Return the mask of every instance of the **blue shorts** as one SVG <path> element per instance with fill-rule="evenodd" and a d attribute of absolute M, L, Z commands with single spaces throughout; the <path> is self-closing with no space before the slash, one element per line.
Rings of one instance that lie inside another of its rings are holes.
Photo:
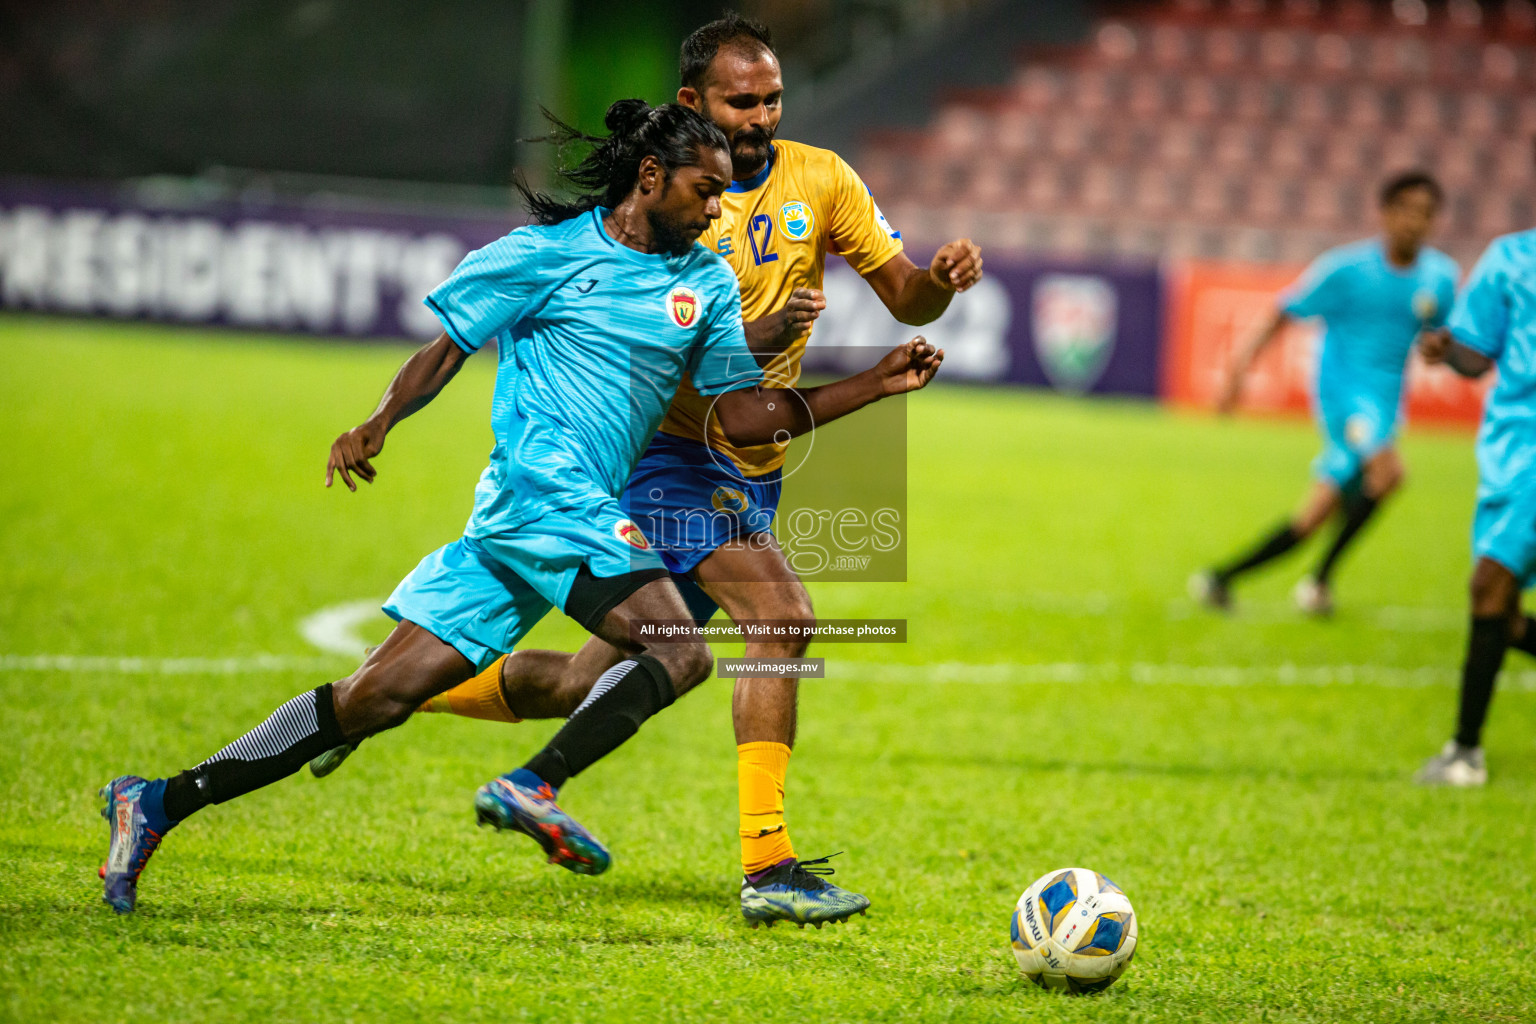
<path fill-rule="evenodd" d="M 1362 392 L 1319 392 L 1315 413 L 1319 428 L 1324 436 L 1324 447 L 1312 464 L 1313 475 L 1318 479 L 1330 481 L 1341 490 L 1347 489 L 1360 477 L 1365 463 L 1394 442 L 1398 425 L 1398 408 L 1395 400 L 1390 401 Z"/>
<path fill-rule="evenodd" d="M 428 555 L 397 587 L 382 609 L 394 619 L 413 622 L 453 646 L 480 670 L 514 647 L 552 607 L 559 607 L 590 629 L 591 622 L 644 583 L 667 575 L 659 557 L 639 528 L 620 509 L 616 500 L 604 497 L 584 509 L 555 511 L 507 532 L 476 538 L 464 537 Z M 576 595 L 578 576 L 586 582 Z"/>
<path fill-rule="evenodd" d="M 1473 521 L 1473 553 L 1475 558 L 1488 558 L 1506 567 L 1517 579 L 1523 589 L 1536 584 L 1536 484 L 1519 491 L 1508 490 L 1479 496 Z"/>
<path fill-rule="evenodd" d="M 770 532 L 781 495 L 781 471 L 777 469 L 758 477 L 745 477 L 727 457 L 700 443 L 658 432 L 637 464 L 619 501 L 622 508 L 650 537 L 668 570 L 675 574 L 687 574 L 720 545 L 750 534 Z"/>

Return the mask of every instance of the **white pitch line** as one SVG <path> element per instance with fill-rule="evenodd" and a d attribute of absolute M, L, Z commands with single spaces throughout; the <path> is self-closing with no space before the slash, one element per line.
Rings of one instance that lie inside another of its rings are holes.
<path fill-rule="evenodd" d="M 381 614 L 382 599 L 364 599 L 326 607 L 308 616 L 299 623 L 299 630 L 304 639 L 320 650 L 339 655 L 361 658 L 369 643 L 357 635 L 357 626 Z"/>
<path fill-rule="evenodd" d="M 829 677 L 855 681 L 908 684 L 988 684 L 1077 685 L 1124 682 L 1140 685 L 1183 685 L 1208 688 L 1274 685 L 1316 687 L 1357 686 L 1406 689 L 1455 686 L 1456 668 L 1410 668 L 1366 665 L 1302 666 L 1289 663 L 1268 666 L 1192 665 L 1137 662 L 974 663 L 947 661 L 918 665 L 829 659 Z M 338 658 L 330 656 L 303 657 L 271 655 L 165 658 L 63 655 L 0 655 L 0 671 L 47 671 L 171 675 L 196 674 L 235 675 L 262 672 L 335 671 Z M 1536 671 L 1504 672 L 1498 683 L 1500 690 L 1536 693 Z"/>

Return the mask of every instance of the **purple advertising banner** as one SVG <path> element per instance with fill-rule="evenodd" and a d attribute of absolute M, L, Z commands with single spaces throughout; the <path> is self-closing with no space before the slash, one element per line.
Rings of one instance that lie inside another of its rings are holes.
<path fill-rule="evenodd" d="M 833 372 L 864 368 L 841 365 L 840 352 L 892 347 L 919 333 L 946 351 L 945 378 L 1049 387 L 1065 392 L 1156 396 L 1159 389 L 1164 289 L 1159 271 L 1153 266 L 988 260 L 982 282 L 956 298 L 940 320 L 919 329 L 895 323 L 871 288 L 841 260 L 828 260 L 825 288 L 828 306 L 813 332 L 807 368 Z"/>
<path fill-rule="evenodd" d="M 187 201 L 185 190 L 168 196 L 146 186 L 67 186 L 0 180 L 0 308 L 173 321 L 318 334 L 430 339 L 441 329 L 421 299 L 448 275 L 465 253 L 502 235 L 520 220 L 518 213 L 470 215 L 329 203 Z M 856 366 L 842 367 L 850 351 L 893 347 L 919 331 L 946 350 L 945 378 L 1051 387 L 1070 393 L 1158 394 L 1164 290 L 1156 268 L 988 259 L 985 277 L 934 323 L 917 330 L 894 321 L 871 289 L 841 259 L 829 259 L 825 283 L 828 305 L 812 336 L 807 368 L 830 371 L 864 369 L 864 353 Z"/>
<path fill-rule="evenodd" d="M 515 224 L 514 214 L 477 216 L 331 204 L 260 201 L 188 201 L 184 191 L 161 195 L 151 186 L 69 186 L 0 180 L 0 308 L 161 320 L 332 335 L 431 338 L 441 329 L 421 298 L 448 275 L 465 253 L 502 235 Z"/>

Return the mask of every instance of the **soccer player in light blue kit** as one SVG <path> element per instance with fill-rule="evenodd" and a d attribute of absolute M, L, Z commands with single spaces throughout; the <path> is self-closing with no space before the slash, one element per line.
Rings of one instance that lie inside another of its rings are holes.
<path fill-rule="evenodd" d="M 1521 612 L 1521 592 L 1536 583 L 1536 229 L 1499 237 L 1487 248 L 1455 303 L 1446 328 L 1423 338 L 1420 349 L 1430 363 L 1444 363 L 1465 377 L 1476 378 L 1497 366 L 1498 382 L 1487 399 L 1477 443 L 1479 482 L 1472 540 L 1475 563 L 1471 581 L 1470 633 L 1462 673 L 1458 726 L 1454 737 L 1418 773 L 1420 782 L 1465 787 L 1484 786 L 1488 776 L 1480 738 L 1497 677 L 1509 646 L 1536 655 L 1536 621 Z"/>
<path fill-rule="evenodd" d="M 1388 179 L 1380 193 L 1383 235 L 1324 252 L 1281 297 L 1275 310 L 1239 351 L 1218 404 L 1223 413 L 1236 407 L 1243 378 L 1259 352 L 1296 319 L 1319 317 L 1325 325 L 1314 393 L 1314 411 L 1325 445 L 1313 465 L 1314 482 L 1300 509 L 1243 554 L 1191 578 L 1191 597 L 1223 611 L 1231 607 L 1231 585 L 1238 577 L 1290 551 L 1338 512 L 1342 521 L 1337 536 L 1312 573 L 1299 582 L 1293 594 L 1302 611 L 1323 616 L 1333 611 L 1330 578 L 1338 560 L 1382 502 L 1402 484 L 1403 466 L 1396 447 L 1406 363 L 1419 332 L 1440 326 L 1453 300 L 1459 268 L 1449 256 L 1424 244 L 1442 203 L 1442 191 L 1432 176 L 1412 171 Z"/>
<path fill-rule="evenodd" d="M 121 914 L 135 909 L 138 877 L 166 832 L 192 813 L 283 779 L 323 752 L 402 724 L 423 701 L 465 681 L 516 644 L 554 606 L 629 655 L 598 678 L 586 699 L 547 746 L 525 765 L 482 786 L 474 798 L 479 821 L 533 836 L 552 862 L 586 875 L 607 869 L 608 850 L 555 803 L 559 786 L 629 739 L 643 722 L 708 676 L 711 651 L 692 629 L 679 642 L 644 643 L 635 627 L 646 621 L 692 622 L 686 605 L 642 530 L 625 516 L 617 500 L 687 372 L 702 392 L 719 395 L 715 413 L 734 444 L 757 444 L 800 434 L 888 395 L 919 389 L 936 373 L 943 356 L 920 338 L 899 347 L 868 372 L 785 399 L 782 390 L 763 391 L 758 363 L 745 344 L 736 276 L 723 259 L 695 242 L 721 211 L 720 197 L 732 179 L 728 140 L 712 122 L 686 107 L 625 100 L 608 110 L 609 135 L 567 178 L 588 192 L 572 203 L 525 191 L 535 222 L 470 255 L 427 299 L 445 332 L 402 365 L 373 416 L 335 441 L 327 469 L 354 490 L 353 473 L 369 482 L 389 428 L 429 403 L 473 352 L 495 339 L 500 353 L 492 416 L 495 443 L 463 537 L 426 557 L 395 591 L 384 608 L 399 624 L 354 674 L 287 701 L 259 726 L 192 769 L 169 778 L 118 777 L 101 790 L 111 832 L 103 898 Z"/>

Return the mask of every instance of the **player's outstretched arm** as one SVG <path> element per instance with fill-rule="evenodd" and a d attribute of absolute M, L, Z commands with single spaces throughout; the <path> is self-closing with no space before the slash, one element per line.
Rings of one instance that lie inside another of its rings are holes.
<path fill-rule="evenodd" d="M 427 405 L 455 375 L 469 354 L 443 333 L 435 340 L 419 349 L 400 367 L 373 414 L 360 425 L 339 436 L 331 447 L 326 473 L 325 487 L 330 487 L 337 473 L 352 492 L 357 490 L 351 473 L 370 484 L 377 474 L 369 461 L 381 451 L 388 431 L 398 422 Z"/>
<path fill-rule="evenodd" d="M 1223 415 L 1232 413 L 1238 404 L 1246 375 L 1259 354 L 1272 343 L 1292 320 L 1291 315 L 1277 307 L 1264 320 L 1260 322 L 1237 349 L 1232 362 L 1229 366 L 1217 399 L 1217 411 Z"/>
<path fill-rule="evenodd" d="M 922 326 L 938 318 L 947 308 L 954 295 L 971 287 L 982 277 L 982 260 L 980 248 L 968 239 L 958 239 L 940 247 L 927 269 L 916 266 L 904 253 L 899 253 L 864 277 L 894 317 L 902 323 L 913 326 Z"/>
<path fill-rule="evenodd" d="M 806 389 L 746 388 L 721 395 L 714 408 L 729 443 L 739 446 L 782 443 L 884 398 L 921 389 L 933 379 L 943 360 L 944 350 L 935 348 L 920 336 L 892 350 L 870 369 L 831 384 Z M 798 399 L 788 397 L 791 390 Z"/>
<path fill-rule="evenodd" d="M 1455 341 L 1450 331 L 1444 327 L 1422 332 L 1418 340 L 1420 352 L 1427 364 L 1444 364 L 1463 377 L 1474 379 L 1480 377 L 1493 366 L 1494 361 L 1489 357 Z"/>

